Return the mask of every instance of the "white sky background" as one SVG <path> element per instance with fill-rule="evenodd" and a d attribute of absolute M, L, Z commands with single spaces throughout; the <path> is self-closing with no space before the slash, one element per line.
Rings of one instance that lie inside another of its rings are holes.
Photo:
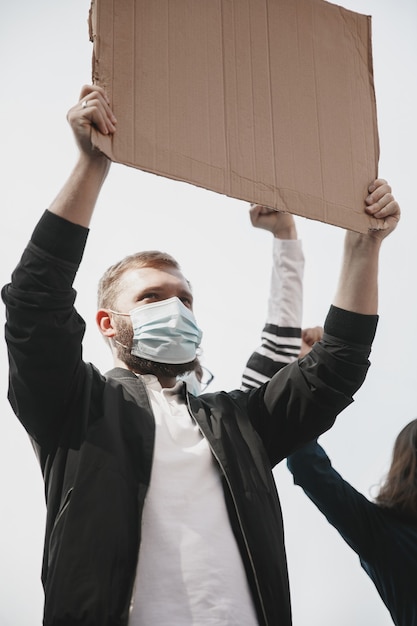
<path fill-rule="evenodd" d="M 142 249 L 159 248 L 175 255 L 194 287 L 196 317 L 204 332 L 204 362 L 215 374 L 214 387 L 227 389 L 238 388 L 243 366 L 258 342 L 265 317 L 271 262 L 272 236 L 251 227 L 246 203 L 119 165 L 113 165 L 100 197 L 82 267 L 77 278 L 78 308 L 88 323 L 83 356 L 105 371 L 111 367 L 110 354 L 94 325 L 96 283 L 106 267 L 127 254 Z M 388 467 L 393 441 L 400 428 L 417 415 L 415 389 L 417 382 L 415 362 L 417 303 L 415 287 L 417 214 L 413 192 L 416 176 L 416 121 L 417 3 L 413 0 L 345 0 L 344 7 L 373 16 L 373 53 L 381 154 L 379 175 L 389 180 L 404 212 L 400 227 L 383 245 L 380 277 L 380 323 L 371 358 L 372 368 L 354 403 L 321 440 L 337 468 L 356 488 L 369 495 L 371 486 L 376 484 Z M 91 52 L 87 24 L 89 0 L 23 0 L 16 2 L 0 0 L 1 140 L 1 175 L 0 284 L 7 283 L 37 220 L 59 190 L 73 166 L 77 152 L 65 115 L 77 100 L 81 86 L 91 81 Z M 388 613 L 352 551 L 292 481 L 284 461 L 275 472 L 284 514 L 295 626 L 387 626 L 392 623 Z M 45 513 L 42 477 L 26 434 L 7 403 L 7 364 L 5 344 L 0 342 L 0 428 L 2 447 L 0 458 L 0 623 L 4 626 L 40 626 L 43 598 L 40 577 Z M 304 325 L 322 324 L 336 287 L 344 231 L 322 223 L 296 218 L 306 257 Z"/>

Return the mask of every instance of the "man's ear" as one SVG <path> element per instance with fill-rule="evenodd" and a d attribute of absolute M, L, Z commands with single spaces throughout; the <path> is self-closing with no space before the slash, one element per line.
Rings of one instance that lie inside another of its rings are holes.
<path fill-rule="evenodd" d="M 105 309 L 98 309 L 96 316 L 96 322 L 102 335 L 108 338 L 112 338 L 116 334 L 116 330 L 113 324 L 113 319 L 110 312 Z"/>

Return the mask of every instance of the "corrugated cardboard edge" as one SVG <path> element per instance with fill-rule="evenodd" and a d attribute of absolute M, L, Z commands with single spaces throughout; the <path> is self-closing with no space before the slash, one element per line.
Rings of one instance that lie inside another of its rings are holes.
<path fill-rule="evenodd" d="M 112 81 L 110 77 L 106 80 L 100 67 L 100 38 L 98 33 L 97 20 L 97 9 L 96 0 L 92 0 L 90 6 L 88 19 L 89 31 L 89 38 L 93 45 L 92 62 L 92 82 L 104 88 L 109 98 L 112 103 Z M 102 152 L 113 162 L 117 162 L 113 153 L 112 142 L 111 136 L 105 136 L 92 127 L 91 138 L 94 147 Z"/>
<path fill-rule="evenodd" d="M 105 75 L 105 68 L 99 64 L 102 57 L 102 46 L 110 45 L 114 42 L 107 43 L 100 40 L 99 30 L 97 22 L 98 16 L 96 0 L 92 0 L 89 15 L 89 25 L 90 39 L 93 44 L 92 69 L 93 82 L 105 88 L 111 102 L 113 101 L 112 86 L 112 76 Z M 156 171 L 140 164 L 118 159 L 114 153 L 112 137 L 103 135 L 92 128 L 92 140 L 95 147 L 104 153 L 110 160 L 149 172 L 154 174 L 206 188 L 205 186 L 177 175 L 173 176 L 171 172 L 160 170 Z M 278 188 L 274 190 L 278 200 L 272 208 L 286 211 L 295 214 L 327 223 L 320 215 L 312 213 L 312 198 L 306 195 L 304 199 L 297 193 L 298 210 L 294 212 L 292 198 L 294 191 Z M 386 227 L 383 220 L 372 218 L 365 213 L 352 215 L 347 212 L 340 211 L 338 226 L 344 228 L 364 233 L 370 230 L 380 230 Z M 238 196 L 234 194 L 229 194 L 223 190 L 211 189 L 225 196 L 236 197 L 244 201 L 262 204 L 262 191 L 249 196 L 243 193 Z M 377 128 L 375 128 L 374 144 L 376 152 L 376 162 L 378 162 L 379 150 L 379 145 Z M 369 66 L 372 70 L 372 53 L 371 38 L 369 38 L 368 52 Z M 374 95 L 374 78 L 371 70 L 370 77 L 370 85 Z M 367 16 L 369 27 L 371 33 L 371 17 Z M 367 190 L 363 189 L 363 197 L 367 196 Z M 324 214 L 327 215 L 327 207 L 325 202 Z"/>

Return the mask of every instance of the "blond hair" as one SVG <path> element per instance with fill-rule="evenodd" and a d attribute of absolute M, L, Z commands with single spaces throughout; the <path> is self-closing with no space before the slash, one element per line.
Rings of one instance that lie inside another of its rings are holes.
<path fill-rule="evenodd" d="M 177 261 L 170 255 L 166 253 L 158 251 L 145 251 L 130 255 L 108 268 L 100 280 L 98 286 L 98 297 L 97 295 L 98 308 L 113 308 L 120 291 L 121 283 L 121 279 L 125 272 L 132 269 L 137 269 L 147 267 L 158 269 L 169 267 L 179 270 L 181 269 Z"/>

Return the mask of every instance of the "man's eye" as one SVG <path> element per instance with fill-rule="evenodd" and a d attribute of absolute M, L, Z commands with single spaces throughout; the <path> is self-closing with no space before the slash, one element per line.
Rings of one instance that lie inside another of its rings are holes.
<path fill-rule="evenodd" d="M 142 295 L 139 299 L 140 301 L 149 300 L 153 300 L 158 299 L 158 294 L 151 292 L 150 292 Z"/>

